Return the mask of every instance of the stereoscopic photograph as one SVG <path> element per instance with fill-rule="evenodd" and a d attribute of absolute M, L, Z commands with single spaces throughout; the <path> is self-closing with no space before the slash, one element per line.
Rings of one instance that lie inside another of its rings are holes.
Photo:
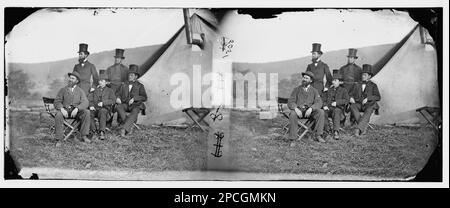
<path fill-rule="evenodd" d="M 442 174 L 442 8 L 417 8 L 413 10 L 390 8 L 307 8 L 250 8 L 236 9 L 214 8 L 36 8 L 4 34 L 5 114 L 5 179 L 132 181 L 368 181 L 442 181 L 442 175 L 430 179 L 420 175 L 431 169 Z M 5 22 L 8 15 L 28 8 L 5 8 Z"/>

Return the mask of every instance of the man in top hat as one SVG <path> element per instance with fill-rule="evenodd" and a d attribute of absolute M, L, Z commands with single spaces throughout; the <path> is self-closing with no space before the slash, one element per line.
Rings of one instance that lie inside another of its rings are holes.
<path fill-rule="evenodd" d="M 87 136 L 89 133 L 90 119 L 90 113 L 87 108 L 89 103 L 87 98 L 83 90 L 79 86 L 80 75 L 77 71 L 68 74 L 69 78 L 68 85 L 63 88 L 59 90 L 54 102 L 54 106 L 57 111 L 55 118 L 55 134 L 57 141 L 57 145 L 59 145 L 59 141 L 63 136 L 63 126 L 64 118 L 75 118 L 80 120 L 81 122 L 80 132 L 82 141 L 89 143 L 91 143 Z"/>
<path fill-rule="evenodd" d="M 307 71 L 302 73 L 303 78 L 300 86 L 296 87 L 293 91 L 288 101 L 288 107 L 291 111 L 289 116 L 290 124 L 290 139 L 294 139 L 299 136 L 297 135 L 298 127 L 298 120 L 301 118 L 312 118 L 315 123 L 316 140 L 320 142 L 326 142 L 322 137 L 323 136 L 324 120 L 324 111 L 320 108 L 322 108 L 322 100 L 319 94 L 318 90 L 311 86 L 313 82 L 315 75 L 311 71 Z"/>
<path fill-rule="evenodd" d="M 137 80 L 140 75 L 138 72 L 138 66 L 133 64 L 130 67 L 128 74 L 128 81 L 124 83 L 120 86 L 116 92 L 116 96 L 117 110 L 119 116 L 123 122 L 122 127 L 120 131 L 121 136 L 125 136 L 126 133 L 130 133 L 132 125 L 137 121 L 138 113 L 142 110 L 146 108 L 144 103 L 147 99 L 146 91 L 143 84 L 138 81 Z M 126 112 L 131 112 L 127 117 Z"/>
<path fill-rule="evenodd" d="M 358 123 L 357 127 L 355 130 L 355 135 L 358 136 L 365 134 L 371 116 L 373 112 L 379 108 L 377 101 L 380 101 L 381 97 L 377 85 L 370 80 L 373 75 L 372 70 L 372 66 L 368 64 L 364 64 L 362 71 L 362 83 L 356 84 L 354 88 L 350 93 L 350 108 L 351 114 Z M 360 111 L 365 112 L 361 118 Z"/>
<path fill-rule="evenodd" d="M 308 65 L 306 71 L 310 71 L 314 74 L 314 78 L 312 86 L 319 91 L 319 94 L 322 95 L 324 91 L 327 91 L 329 86 L 331 85 L 332 76 L 330 72 L 329 68 L 327 64 L 321 61 L 321 57 L 323 53 L 321 50 L 321 44 L 317 43 L 313 43 L 311 52 L 312 54 L 312 63 Z M 326 78 L 326 82 L 324 84 L 324 78 Z"/>
<path fill-rule="evenodd" d="M 120 86 L 120 85 L 128 80 L 128 67 L 122 64 L 123 59 L 125 59 L 124 54 L 124 49 L 115 49 L 115 61 L 114 65 L 111 66 L 107 68 L 106 72 L 109 79 L 111 89 L 115 90 L 113 91 L 115 92 Z"/>
<path fill-rule="evenodd" d="M 339 71 L 344 81 L 343 86 L 344 87 L 349 91 L 354 87 L 356 83 L 361 82 L 362 77 L 362 68 L 356 64 L 355 63 L 356 59 L 358 59 L 357 53 L 357 49 L 351 48 L 348 51 L 348 57 L 347 55 L 348 63 L 340 68 Z"/>
<path fill-rule="evenodd" d="M 100 140 L 104 140 L 105 136 L 106 122 L 112 110 L 112 106 L 115 102 L 116 98 L 115 93 L 112 89 L 107 86 L 108 77 L 105 70 L 100 70 L 99 80 L 99 84 L 94 91 L 90 93 L 88 98 L 89 100 L 89 109 L 91 112 L 91 123 L 90 127 L 91 131 L 96 131 L 95 122 L 95 117 L 99 118 L 99 131 L 96 132 L 100 135 Z"/>
<path fill-rule="evenodd" d="M 341 128 L 340 124 L 345 118 L 344 112 L 349 101 L 349 97 L 347 89 L 341 86 L 342 82 L 342 77 L 337 68 L 333 72 L 333 76 L 332 85 L 328 91 L 324 93 L 323 102 L 323 110 L 325 111 L 326 121 L 328 120 L 328 117 L 331 117 L 333 122 L 333 129 L 334 139 L 339 139 L 339 129 Z M 325 123 L 325 130 L 331 128 Z"/>
<path fill-rule="evenodd" d="M 74 66 L 73 72 L 78 72 L 80 75 L 80 80 L 79 87 L 81 87 L 87 96 L 89 92 L 94 90 L 95 86 L 99 85 L 98 84 L 98 73 L 95 66 L 87 60 L 87 56 L 88 57 L 90 53 L 88 51 L 88 45 L 83 43 L 82 43 L 80 44 L 79 45 L 79 52 L 78 50 L 79 58 L 78 60 L 80 62 Z M 91 83 L 91 76 L 93 80 L 93 83 Z"/>

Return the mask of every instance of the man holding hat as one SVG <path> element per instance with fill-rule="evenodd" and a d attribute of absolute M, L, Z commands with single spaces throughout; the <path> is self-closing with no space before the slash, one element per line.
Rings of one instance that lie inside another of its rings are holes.
<path fill-rule="evenodd" d="M 323 102 L 323 109 L 325 112 L 326 122 L 331 115 L 333 123 L 333 129 L 334 139 L 339 139 L 339 129 L 341 128 L 340 123 L 345 117 L 344 113 L 347 105 L 349 101 L 349 97 L 347 89 L 341 86 L 342 82 L 342 77 L 337 68 L 333 72 L 333 76 L 332 85 L 328 91 L 324 93 Z M 329 129 L 330 127 L 325 123 L 326 127 L 324 128 Z"/>
<path fill-rule="evenodd" d="M 362 83 L 356 84 L 354 88 L 350 93 L 350 109 L 351 113 L 355 120 L 358 124 L 354 134 L 358 136 L 365 133 L 372 114 L 375 110 L 380 109 L 377 103 L 381 98 L 377 85 L 370 80 L 373 75 L 372 70 L 372 66 L 368 64 L 364 64 L 362 71 Z M 365 112 L 361 118 L 360 111 Z"/>
<path fill-rule="evenodd" d="M 80 62 L 74 66 L 73 72 L 78 72 L 80 75 L 80 80 L 79 87 L 82 88 L 85 94 L 88 95 L 90 91 L 93 91 L 96 85 L 97 87 L 98 83 L 98 73 L 95 66 L 87 60 L 87 56 L 88 57 L 90 53 L 88 51 L 88 45 L 84 43 L 80 43 L 82 44 L 79 44 L 79 52 L 78 50 L 79 58 L 78 60 Z M 91 83 L 91 76 L 93 80 L 93 83 Z"/>
<path fill-rule="evenodd" d="M 115 49 L 115 61 L 114 65 L 111 66 L 107 68 L 106 72 L 109 79 L 111 90 L 112 88 L 114 92 L 120 87 L 120 85 L 128 80 L 128 67 L 122 64 L 122 60 L 126 58 L 122 55 L 124 54 L 124 49 Z"/>
<path fill-rule="evenodd" d="M 312 86 L 319 91 L 319 94 L 322 95 L 324 91 L 327 91 L 329 86 L 331 85 L 332 76 L 329 69 L 328 65 L 326 63 L 322 62 L 320 58 L 323 53 L 321 50 L 321 44 L 317 43 L 313 43 L 312 46 L 312 63 L 308 65 L 306 71 L 310 71 L 314 74 L 314 78 Z M 326 83 L 324 83 L 324 78 L 326 78 Z"/>
<path fill-rule="evenodd" d="M 57 111 L 55 118 L 55 135 L 58 142 L 57 145 L 59 144 L 59 140 L 63 137 L 63 126 L 64 118 L 75 118 L 81 120 L 80 134 L 81 132 L 81 140 L 85 142 L 90 143 L 90 141 L 87 136 L 89 133 L 90 119 L 90 113 L 87 108 L 89 103 L 83 90 L 78 86 L 80 75 L 77 71 L 72 73 L 68 73 L 69 81 L 68 85 L 63 88 L 59 90 L 54 102 L 54 106 Z"/>
<path fill-rule="evenodd" d="M 357 54 L 357 49 L 351 48 L 348 51 L 348 63 L 340 68 L 339 71 L 342 77 L 344 82 L 343 86 L 349 91 L 353 88 L 356 83 L 361 82 L 361 76 L 362 68 L 356 64 L 355 63 L 356 59 L 358 59 Z"/>
<path fill-rule="evenodd" d="M 302 73 L 303 78 L 301 85 L 295 88 L 294 89 L 288 101 L 288 107 L 291 111 L 289 116 L 290 124 L 290 139 L 294 139 L 298 137 L 297 133 L 298 129 L 298 120 L 301 118 L 312 118 L 315 123 L 316 140 L 320 142 L 324 142 L 326 141 L 322 138 L 324 125 L 324 111 L 320 108 L 322 108 L 322 100 L 319 94 L 318 90 L 311 86 L 313 82 L 315 75 L 311 71 L 307 71 Z"/>
<path fill-rule="evenodd" d="M 144 103 L 147 99 L 146 91 L 143 84 L 138 81 L 137 80 L 140 75 L 138 71 L 138 66 L 133 64 L 130 67 L 128 74 L 128 81 L 124 83 L 120 86 L 116 92 L 117 111 L 122 121 L 123 121 L 121 130 L 120 131 L 121 136 L 125 136 L 126 133 L 130 133 L 132 125 L 137 121 L 138 113 L 142 110 L 146 108 Z M 126 112 L 131 112 L 127 117 Z"/>
<path fill-rule="evenodd" d="M 89 109 L 91 112 L 91 123 L 90 127 L 91 131 L 96 131 L 95 122 L 95 117 L 99 118 L 99 131 L 97 132 L 100 136 L 100 140 L 104 140 L 105 136 L 106 122 L 110 113 L 112 109 L 112 105 L 113 105 L 116 99 L 114 91 L 110 88 L 106 86 L 108 79 L 108 77 L 105 70 L 100 70 L 99 80 L 99 84 L 94 91 L 90 93 L 89 98 Z"/>

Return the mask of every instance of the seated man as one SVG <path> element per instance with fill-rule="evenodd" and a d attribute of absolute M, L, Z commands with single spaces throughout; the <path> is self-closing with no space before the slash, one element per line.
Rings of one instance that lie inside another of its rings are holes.
<path fill-rule="evenodd" d="M 106 122 L 110 113 L 112 109 L 112 105 L 113 105 L 116 99 L 114 91 L 110 88 L 106 86 L 107 80 L 108 82 L 108 77 L 105 70 L 100 70 L 99 81 L 99 85 L 95 89 L 89 96 L 89 109 L 91 112 L 91 123 L 90 127 L 91 131 L 96 131 L 95 122 L 95 117 L 99 118 L 99 129 L 98 133 L 100 137 L 100 140 L 104 140 L 105 136 Z"/>
<path fill-rule="evenodd" d="M 371 116 L 374 111 L 379 108 L 377 103 L 381 98 L 377 85 L 370 80 L 372 76 L 372 66 L 364 63 L 362 73 L 362 83 L 357 83 L 350 93 L 350 108 L 351 114 L 355 120 L 358 124 L 355 130 L 355 136 L 359 136 L 365 133 Z M 364 112 L 362 119 L 360 115 L 360 111 Z"/>
<path fill-rule="evenodd" d="M 60 90 L 57 95 L 54 102 L 54 106 L 57 111 L 55 118 L 55 134 L 57 141 L 57 145 L 59 145 L 59 141 L 63 136 L 63 126 L 64 118 L 75 118 L 81 120 L 81 125 L 80 130 L 81 136 L 81 140 L 87 143 L 91 143 L 87 136 L 89 133 L 90 119 L 90 113 L 87 108 L 89 103 L 87 98 L 83 90 L 78 86 L 80 74 L 77 72 L 68 73 L 69 78 L 68 85 Z"/>
<path fill-rule="evenodd" d="M 137 121 L 138 113 L 143 109 L 145 109 L 145 105 L 144 103 L 147 99 L 146 91 L 143 84 L 136 80 L 139 76 L 138 69 L 138 65 L 131 65 L 128 74 L 128 81 L 124 83 L 120 86 L 116 92 L 117 111 L 122 121 L 122 127 L 120 131 L 120 136 L 125 136 L 126 133 L 130 133 L 131 128 L 133 124 Z M 126 112 L 131 112 L 127 117 Z"/>
<path fill-rule="evenodd" d="M 323 100 L 324 104 L 323 109 L 325 112 L 325 120 L 327 121 L 329 116 L 331 116 L 333 121 L 333 129 L 334 139 L 339 139 L 339 129 L 341 128 L 340 124 L 343 119 L 345 119 L 344 111 L 349 101 L 349 96 L 346 88 L 340 85 L 344 82 L 342 82 L 342 77 L 338 70 L 333 70 L 333 76 L 332 85 L 329 90 L 325 94 Z M 330 128 L 326 123 L 324 128 L 328 129 Z"/>
<path fill-rule="evenodd" d="M 294 89 L 288 101 L 288 106 L 291 111 L 289 116 L 290 118 L 290 139 L 294 139 L 299 136 L 297 135 L 298 127 L 298 120 L 301 118 L 308 118 L 312 117 L 315 123 L 315 127 L 316 137 L 317 141 L 322 142 L 326 142 L 322 137 L 324 125 L 324 111 L 321 109 L 322 105 L 322 100 L 320 97 L 318 90 L 317 90 L 311 86 L 312 80 L 314 80 L 314 75 L 311 71 L 307 71 L 302 73 L 303 78 L 301 85 L 295 88 Z"/>

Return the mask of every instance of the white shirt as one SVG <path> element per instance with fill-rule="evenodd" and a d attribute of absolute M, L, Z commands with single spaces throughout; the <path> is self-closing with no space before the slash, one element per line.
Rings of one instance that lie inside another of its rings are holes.
<path fill-rule="evenodd" d="M 366 86 L 366 84 L 362 84 L 362 91 L 364 91 Z"/>
<path fill-rule="evenodd" d="M 130 84 L 129 85 L 129 92 L 131 92 L 132 86 L 134 85 Z"/>
<path fill-rule="evenodd" d="M 307 92 L 308 92 L 308 90 L 310 86 L 309 84 L 307 87 L 303 87 L 304 91 Z"/>
<path fill-rule="evenodd" d="M 75 84 L 71 89 L 70 87 L 72 94 L 74 90 L 74 89 L 76 86 Z"/>

